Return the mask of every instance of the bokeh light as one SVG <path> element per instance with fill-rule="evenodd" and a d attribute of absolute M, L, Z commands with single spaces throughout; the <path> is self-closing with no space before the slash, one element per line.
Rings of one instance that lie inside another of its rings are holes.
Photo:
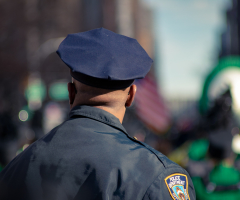
<path fill-rule="evenodd" d="M 27 111 L 25 110 L 21 110 L 19 113 L 19 119 L 24 122 L 28 120 L 29 115 Z"/>
<path fill-rule="evenodd" d="M 234 136 L 232 143 L 232 148 L 235 153 L 239 154 L 240 152 L 240 135 L 238 134 Z"/>

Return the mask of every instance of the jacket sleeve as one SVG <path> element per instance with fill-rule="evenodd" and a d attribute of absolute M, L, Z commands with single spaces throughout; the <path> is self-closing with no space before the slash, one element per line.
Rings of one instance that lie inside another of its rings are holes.
<path fill-rule="evenodd" d="M 180 167 L 174 167 L 170 168 L 166 168 L 153 182 L 149 187 L 143 198 L 143 200 L 177 200 L 181 199 L 182 200 L 196 200 L 195 190 L 191 179 L 189 175 L 186 170 L 185 170 Z"/>

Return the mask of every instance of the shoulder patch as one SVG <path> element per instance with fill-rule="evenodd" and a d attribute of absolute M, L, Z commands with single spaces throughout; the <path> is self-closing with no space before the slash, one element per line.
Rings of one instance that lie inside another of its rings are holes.
<path fill-rule="evenodd" d="M 188 180 L 187 175 L 178 173 L 175 173 L 170 175 L 164 179 L 170 194 L 174 200 L 190 200 L 188 193 Z"/>

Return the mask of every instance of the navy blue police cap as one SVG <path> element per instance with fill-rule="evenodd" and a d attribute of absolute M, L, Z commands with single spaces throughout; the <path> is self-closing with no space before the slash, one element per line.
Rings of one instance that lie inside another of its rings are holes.
<path fill-rule="evenodd" d="M 95 87 L 107 89 L 123 89 L 128 87 L 133 83 L 135 79 L 139 79 L 144 78 L 149 71 L 153 61 L 152 60 L 141 46 L 135 39 L 118 34 L 103 28 L 99 28 L 88 31 L 72 34 L 70 34 L 63 40 L 58 49 L 57 53 L 62 60 L 71 70 L 71 76 L 75 79 L 84 84 Z"/>

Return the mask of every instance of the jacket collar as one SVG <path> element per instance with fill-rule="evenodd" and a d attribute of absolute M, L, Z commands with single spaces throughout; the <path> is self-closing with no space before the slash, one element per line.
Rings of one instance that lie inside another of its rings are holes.
<path fill-rule="evenodd" d="M 96 120 L 109 125 L 116 128 L 121 130 L 123 132 L 128 135 L 127 131 L 125 129 L 120 122 L 119 119 L 110 113 L 101 109 L 95 107 L 83 105 L 78 105 L 80 106 L 76 106 L 70 111 L 69 116 L 71 118 L 75 116 L 82 116 Z"/>

